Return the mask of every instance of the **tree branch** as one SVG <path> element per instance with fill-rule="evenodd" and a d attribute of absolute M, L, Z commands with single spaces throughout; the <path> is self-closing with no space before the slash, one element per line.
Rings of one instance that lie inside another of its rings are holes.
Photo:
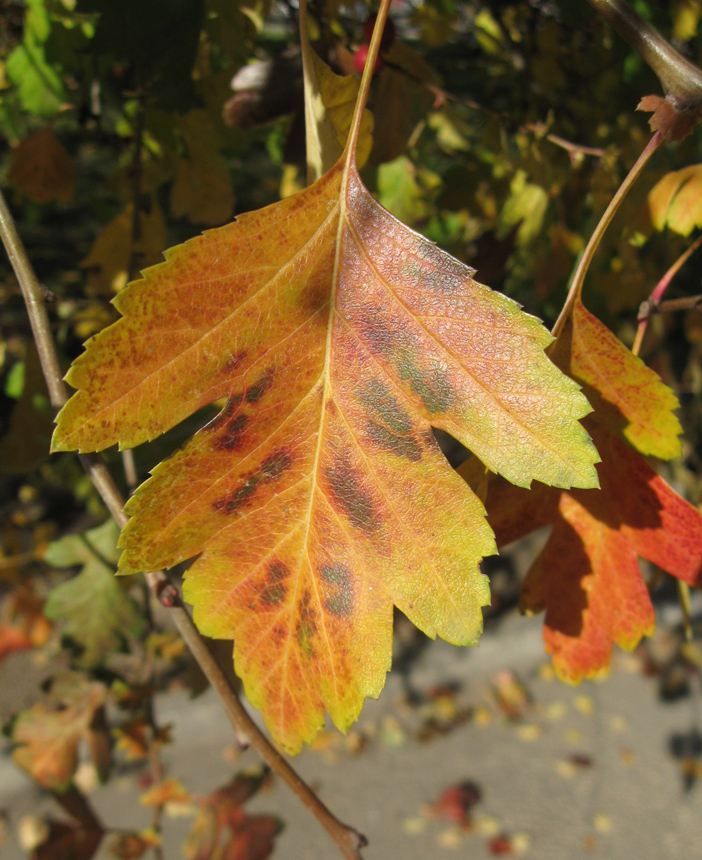
<path fill-rule="evenodd" d="M 170 610 L 171 618 L 199 666 L 216 692 L 237 735 L 248 740 L 264 761 L 288 786 L 327 831 L 347 860 L 361 860 L 360 849 L 367 844 L 366 838 L 353 828 L 340 822 L 300 777 L 253 722 L 196 628 L 176 586 L 162 570 L 144 574 L 151 589 L 163 605 Z M 69 397 L 63 380 L 57 352 L 43 298 L 42 290 L 27 255 L 4 197 L 0 191 L 0 235 L 22 290 L 53 408 L 60 409 Z M 94 485 L 117 523 L 123 528 L 128 519 L 123 510 L 124 501 L 100 455 L 80 455 L 80 460 Z"/>
<path fill-rule="evenodd" d="M 659 79 L 668 99 L 677 110 L 684 110 L 702 107 L 702 71 L 678 52 L 652 27 L 643 19 L 623 0 L 587 0 L 590 4 L 642 57 Z"/>

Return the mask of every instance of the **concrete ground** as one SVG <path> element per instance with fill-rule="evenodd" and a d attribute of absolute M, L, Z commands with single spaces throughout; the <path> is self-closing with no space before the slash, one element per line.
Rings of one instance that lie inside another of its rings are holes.
<path fill-rule="evenodd" d="M 439 641 L 426 644 L 402 672 L 393 672 L 379 701 L 368 703 L 348 740 L 332 729 L 293 762 L 338 817 L 365 833 L 370 843 L 363 856 L 369 860 L 426 860 L 433 857 L 487 859 L 506 846 L 515 854 L 546 860 L 601 857 L 610 860 L 691 860 L 702 856 L 702 786 L 685 784 L 680 757 L 699 755 L 700 705 L 699 675 L 691 672 L 679 692 L 690 686 L 688 694 L 666 703 L 660 696 L 661 677 L 646 670 L 648 655 L 616 654 L 609 679 L 569 688 L 553 678 L 542 648 L 540 618 L 524 619 L 509 611 L 499 621 L 489 626 L 478 649 L 457 649 Z M 206 793 L 229 780 L 235 771 L 257 763 L 253 752 L 236 753 L 229 724 L 211 690 L 194 700 L 183 690 L 158 695 L 158 723 L 172 723 L 174 743 L 164 749 L 165 766 L 192 791 Z M 247 808 L 280 816 L 286 824 L 272 856 L 278 860 L 323 860 L 340 856 L 326 834 L 284 786 L 275 781 L 271 790 L 257 794 Z M 12 763 L 7 743 L 0 757 L 0 808 L 5 812 L 5 834 L 0 850 L 3 860 L 20 860 L 17 828 L 25 815 L 57 810 Z M 127 769 L 91 794 L 91 801 L 113 827 L 148 826 L 149 812 L 138 805 L 138 772 Z M 468 780 L 478 785 L 482 800 L 472 809 L 473 829 L 463 829 L 426 809 L 447 787 Z M 15 655 L 0 666 L 0 700 L 20 696 L 25 655 Z M 165 858 L 182 857 L 181 843 L 193 820 L 177 816 L 165 820 Z M 664 610 L 653 649 L 671 650 L 670 624 L 676 620 L 675 609 Z M 431 728 L 453 719 L 457 725 L 446 732 Z M 501 834 L 507 842 L 492 841 Z"/>

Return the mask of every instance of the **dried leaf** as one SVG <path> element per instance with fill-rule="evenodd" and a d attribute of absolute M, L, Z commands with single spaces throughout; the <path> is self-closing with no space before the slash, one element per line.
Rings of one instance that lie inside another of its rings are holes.
<path fill-rule="evenodd" d="M 664 139 L 679 141 L 688 136 L 696 125 L 702 120 L 702 109 L 697 108 L 689 109 L 678 109 L 666 98 L 656 95 L 650 95 L 642 98 L 638 105 L 637 110 L 653 113 L 648 123 L 652 131 L 660 131 Z"/>
<path fill-rule="evenodd" d="M 20 629 L 14 626 L 4 622 L 0 622 L 0 662 L 9 654 L 18 651 L 30 649 L 34 647 L 32 640 Z"/>
<path fill-rule="evenodd" d="M 9 183 L 26 196 L 37 203 L 45 203 L 53 200 L 66 201 L 70 200 L 74 194 L 75 173 L 73 161 L 50 127 L 46 126 L 29 134 L 14 151 L 8 177 Z"/>
<path fill-rule="evenodd" d="M 94 338 L 67 378 L 79 391 L 61 412 L 54 450 L 130 447 L 153 438 L 216 398 L 229 397 L 219 417 L 161 466 L 129 502 L 120 569 L 124 573 L 167 566 L 200 554 L 187 575 L 185 592 L 203 634 L 235 640 L 235 663 L 250 701 L 261 710 L 274 737 L 291 753 L 313 739 L 323 724 L 325 705 L 337 725 L 346 729 L 357 716 L 365 696 L 378 696 L 390 664 L 393 603 L 424 631 L 458 644 L 475 644 L 482 627 L 480 607 L 488 602 L 488 588 L 477 562 L 494 547 L 480 504 L 445 462 L 429 425 L 445 429 L 473 450 L 493 470 L 524 486 L 534 478 L 562 486 L 593 486 L 596 454 L 578 420 L 590 409 L 574 383 L 558 372 L 542 353 L 551 336 L 512 301 L 473 281 L 471 271 L 386 213 L 361 184 L 350 148 L 345 159 L 305 191 L 168 252 L 167 260 L 115 299 L 123 319 Z"/>
<path fill-rule="evenodd" d="M 275 817 L 262 815 L 251 816 L 242 809 L 242 804 L 259 789 L 265 778 L 265 773 L 257 775 L 238 774 L 229 784 L 202 799 L 197 819 L 182 849 L 189 860 L 208 860 L 216 856 L 232 860 L 265 860 L 273 850 L 275 837 L 283 828 L 282 822 Z"/>
<path fill-rule="evenodd" d="M 102 830 L 96 829 L 87 829 L 79 825 L 56 821 L 51 821 L 49 825 L 49 831 L 46 839 L 31 852 L 30 860 L 90 860 L 97 850 L 104 834 Z"/>
<path fill-rule="evenodd" d="M 13 726 L 12 739 L 17 746 L 13 753 L 14 761 L 27 771 L 41 785 L 53 791 L 63 792 L 69 788 L 77 763 L 77 750 L 80 739 L 88 729 L 95 712 L 105 700 L 106 692 L 102 684 L 90 681 L 78 673 L 68 672 L 56 676 L 46 701 L 37 704 L 19 714 Z"/>
<path fill-rule="evenodd" d="M 70 535 L 51 544 L 46 550 L 45 560 L 55 567 L 83 566 L 81 573 L 51 591 L 44 611 L 50 619 L 63 623 L 62 632 L 83 648 L 79 661 L 85 666 L 96 666 L 122 645 L 126 636 L 139 636 L 144 627 L 144 620 L 138 606 L 114 576 L 119 553 L 117 546 L 119 528 L 111 518 L 101 526 L 82 535 Z"/>
<path fill-rule="evenodd" d="M 190 795 L 180 781 L 174 778 L 168 778 L 157 784 L 141 795 L 139 801 L 142 806 L 163 806 L 167 803 L 187 803 L 190 799 Z"/>

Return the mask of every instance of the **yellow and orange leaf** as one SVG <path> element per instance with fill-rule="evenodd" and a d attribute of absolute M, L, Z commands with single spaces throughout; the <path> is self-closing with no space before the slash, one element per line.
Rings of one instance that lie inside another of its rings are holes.
<path fill-rule="evenodd" d="M 555 672 L 571 684 L 593 676 L 609 664 L 613 643 L 630 650 L 655 629 L 653 608 L 637 560 L 640 555 L 690 585 L 702 587 L 702 514 L 674 492 L 656 473 L 645 459 L 616 436 L 621 435 L 641 451 L 667 457 L 674 455 L 680 430 L 671 409 L 676 403 L 673 393 L 594 317 L 576 299 L 551 351 L 552 358 L 563 370 L 582 383 L 596 411 L 586 420 L 603 461 L 598 465 L 601 491 L 574 490 L 560 491 L 541 484 L 526 492 L 493 475 L 483 496 L 498 546 L 506 545 L 545 525 L 553 525 L 552 536 L 532 567 L 523 586 L 520 605 L 526 613 L 545 611 L 544 639 L 547 651 L 553 655 Z M 472 487 L 484 486 L 484 467 L 473 458 L 458 470 Z"/>
<path fill-rule="evenodd" d="M 78 762 L 78 746 L 81 739 L 88 732 L 96 710 L 105 702 L 106 691 L 103 685 L 74 672 L 66 672 L 55 677 L 49 696 L 46 700 L 19 714 L 13 726 L 12 739 L 17 746 L 13 753 L 14 761 L 24 769 L 41 785 L 54 791 L 63 792 L 69 788 Z"/>
<path fill-rule="evenodd" d="M 681 448 L 679 438 L 682 428 L 673 410 L 679 407 L 678 399 L 667 385 L 636 356 L 599 320 L 586 309 L 577 297 L 556 341 L 549 349 L 549 354 L 554 363 L 580 384 L 595 412 L 594 419 L 611 431 L 620 435 L 642 454 L 667 459 L 679 456 Z"/>
<path fill-rule="evenodd" d="M 577 385 L 558 371 L 543 354 L 551 335 L 513 302 L 473 280 L 471 271 L 390 216 L 363 187 L 355 166 L 353 140 L 340 161 L 309 189 L 167 252 L 167 262 L 150 270 L 114 300 L 124 318 L 94 338 L 70 371 L 68 380 L 78 391 L 59 416 L 53 450 L 100 450 L 114 443 L 126 448 L 154 438 L 218 397 L 229 398 L 220 416 L 155 471 L 129 502 L 120 568 L 125 573 L 171 565 L 198 555 L 186 576 L 185 595 L 204 634 L 235 640 L 235 666 L 252 704 L 261 709 L 274 738 L 291 753 L 313 739 L 324 723 L 324 709 L 343 730 L 357 718 L 365 696 L 378 696 L 390 665 L 393 604 L 426 633 L 459 644 L 475 644 L 482 628 L 481 607 L 488 602 L 488 585 L 477 564 L 495 545 L 480 502 L 445 462 L 430 427 L 442 427 L 468 446 L 493 470 L 524 487 L 534 479 L 560 486 L 596 486 L 595 451 L 578 420 L 590 410 Z"/>
<path fill-rule="evenodd" d="M 598 428 L 591 431 L 603 461 L 598 467 L 601 491 L 572 490 L 563 492 L 540 484 L 530 491 L 512 486 L 498 477 L 490 480 L 487 501 L 488 520 L 501 547 L 547 524 L 554 527 L 549 541 L 530 570 L 522 590 L 520 606 L 527 613 L 545 611 L 544 640 L 558 676 L 572 684 L 593 676 L 609 664 L 613 643 L 631 651 L 644 635 L 652 634 L 655 622 L 652 604 L 636 557 L 643 557 L 692 586 L 702 587 L 702 515 L 661 480 L 646 460 L 606 430 Z M 461 469 L 467 478 L 470 466 Z"/>
<path fill-rule="evenodd" d="M 666 174 L 649 193 L 648 200 L 652 223 L 657 230 L 662 231 L 666 227 L 683 236 L 687 236 L 697 227 L 702 226 L 702 164 L 696 164 Z"/>

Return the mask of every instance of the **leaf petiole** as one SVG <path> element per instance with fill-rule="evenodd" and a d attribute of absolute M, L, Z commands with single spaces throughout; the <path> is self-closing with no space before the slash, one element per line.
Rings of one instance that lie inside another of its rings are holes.
<path fill-rule="evenodd" d="M 663 141 L 663 135 L 658 130 L 650 140 L 613 197 L 592 234 L 588 243 L 579 261 L 571 282 L 567 299 L 552 330 L 554 336 L 558 335 L 573 304 L 581 295 L 584 281 L 595 253 L 607 229 L 624 199 L 654 153 Z"/>

